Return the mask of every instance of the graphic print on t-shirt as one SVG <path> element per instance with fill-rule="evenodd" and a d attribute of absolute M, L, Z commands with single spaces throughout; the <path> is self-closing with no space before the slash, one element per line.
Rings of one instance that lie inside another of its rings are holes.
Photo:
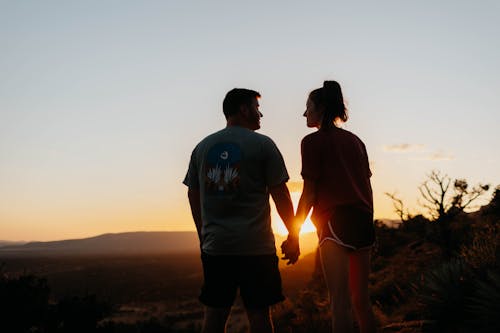
<path fill-rule="evenodd" d="M 205 170 L 206 192 L 209 194 L 229 194 L 234 192 L 238 189 L 240 177 L 239 165 L 241 160 L 241 149 L 237 144 L 231 143 L 219 143 L 211 147 L 209 151 L 208 151 Z"/>

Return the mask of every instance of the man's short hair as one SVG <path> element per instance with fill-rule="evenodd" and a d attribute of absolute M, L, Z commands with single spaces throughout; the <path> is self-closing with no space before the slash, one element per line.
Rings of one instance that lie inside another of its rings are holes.
<path fill-rule="evenodd" d="M 261 97 L 260 93 L 256 91 L 242 88 L 234 88 L 227 93 L 224 99 L 223 104 L 223 112 L 227 120 L 228 117 L 238 113 L 241 105 L 251 105 L 254 99 Z"/>

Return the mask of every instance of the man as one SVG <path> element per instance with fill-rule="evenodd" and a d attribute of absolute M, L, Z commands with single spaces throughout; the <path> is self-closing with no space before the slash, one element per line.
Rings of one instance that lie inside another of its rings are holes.
<path fill-rule="evenodd" d="M 205 306 L 205 314 L 202 332 L 224 332 L 230 310 L 239 289 L 249 320 L 251 332 L 260 333 L 274 332 L 269 307 L 283 300 L 278 262 L 271 225 L 269 195 L 273 198 L 278 212 L 290 232 L 284 259 L 293 264 L 299 257 L 298 230 L 292 230 L 294 216 L 293 207 L 286 183 L 289 178 L 281 153 L 271 139 L 254 131 L 260 128 L 259 93 L 252 90 L 236 88 L 228 92 L 223 102 L 223 110 L 227 123 L 225 128 L 204 138 L 193 150 L 188 171 L 183 183 L 189 187 L 188 195 L 192 213 L 200 241 L 204 279 L 200 299 Z"/>

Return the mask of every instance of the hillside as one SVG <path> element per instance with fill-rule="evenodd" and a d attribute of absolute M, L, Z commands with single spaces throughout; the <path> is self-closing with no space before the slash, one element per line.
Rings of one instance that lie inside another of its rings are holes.
<path fill-rule="evenodd" d="M 26 243 L 27 242 L 22 242 L 10 241 L 0 240 L 0 248 L 2 247 L 9 246 L 13 246 L 22 245 Z"/>
<path fill-rule="evenodd" d="M 30 242 L 25 244 L 17 245 L 7 244 L 7 246 L 0 247 L 0 257 L 11 256 L 67 255 L 117 255 L 152 254 L 195 253 L 199 251 L 199 244 L 196 232 L 128 232 L 126 233 L 105 234 L 88 238 L 57 241 L 41 242 Z M 303 254 L 313 251 L 317 242 L 315 234 L 311 233 L 301 236 L 301 249 Z M 276 235 L 276 243 L 278 250 L 281 243 L 284 239 L 284 236 Z"/>
<path fill-rule="evenodd" d="M 7 246 L 0 248 L 0 256 L 52 255 L 87 255 L 108 254 L 117 255 L 121 254 L 125 255 L 130 254 L 170 253 L 193 252 L 198 251 L 198 239 L 195 232 L 130 232 L 126 233 L 106 234 L 88 238 L 45 242 L 30 242 L 22 245 L 12 246 Z"/>

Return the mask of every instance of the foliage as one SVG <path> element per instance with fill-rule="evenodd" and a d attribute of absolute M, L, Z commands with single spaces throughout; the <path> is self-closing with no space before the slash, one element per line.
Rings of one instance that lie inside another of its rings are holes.
<path fill-rule="evenodd" d="M 432 225 L 428 219 L 423 216 L 424 215 L 418 214 L 420 215 L 413 216 L 404 221 L 403 222 L 400 227 L 402 231 L 410 233 L 414 233 L 420 237 L 427 238 L 433 233 L 432 229 Z"/>
<path fill-rule="evenodd" d="M 498 249 L 500 244 L 500 228 L 496 225 L 483 225 L 478 220 L 473 229 L 471 241 L 462 245 L 462 250 L 458 257 L 439 266 L 427 272 L 419 285 L 418 292 L 425 319 L 430 320 L 433 324 L 429 327 L 429 331 L 456 332 L 498 332 L 500 327 L 500 319 L 498 315 L 500 311 L 500 258 Z"/>
<path fill-rule="evenodd" d="M 466 311 L 470 314 L 470 318 L 467 323 L 469 327 L 473 328 L 473 332 L 500 332 L 500 319 L 497 317 L 500 312 L 500 272 L 487 271 L 486 277 L 482 279 L 478 279 L 474 281 L 474 288 L 475 292 L 466 301 Z"/>
<path fill-rule="evenodd" d="M 466 244 L 461 247 L 460 255 L 467 264 L 473 268 L 478 270 L 481 269 L 488 269 L 500 267 L 500 225 L 495 225 L 487 224 L 485 225 L 476 226 L 475 230 L 472 234 L 472 239 L 470 243 Z"/>
<path fill-rule="evenodd" d="M 433 332 L 497 332 L 500 325 L 500 319 L 498 315 L 500 311 L 500 275 L 498 271 L 484 271 L 475 269 L 460 259 L 454 259 L 426 273 L 418 289 L 419 299 L 425 319 L 432 323 L 428 326 L 426 331 Z"/>
<path fill-rule="evenodd" d="M 197 333 L 201 331 L 201 326 L 194 322 L 186 327 L 174 329 L 173 327 L 173 323 L 167 320 L 163 320 L 153 317 L 148 320 L 143 321 L 139 321 L 135 323 L 128 323 L 109 321 L 103 322 L 99 327 L 97 332 L 102 333 L 170 333 L 174 332 L 179 333 Z"/>
<path fill-rule="evenodd" d="M 451 206 L 459 210 L 459 211 L 463 211 L 472 204 L 472 202 L 489 190 L 490 186 L 489 184 L 479 184 L 474 187 L 470 189 L 468 184 L 465 179 L 456 179 L 454 182 L 455 195 L 452 197 Z"/>
<path fill-rule="evenodd" d="M 2 326 L 9 332 L 26 332 L 30 331 L 34 328 L 41 327 L 45 324 L 45 320 L 49 310 L 49 305 L 48 303 L 50 290 L 46 280 L 32 275 L 25 275 L 15 278 L 10 278 L 5 274 L 0 274 L 0 312 L 2 315 Z"/>
<path fill-rule="evenodd" d="M 295 300 L 289 300 L 283 304 L 277 307 L 273 314 L 275 325 L 276 333 L 287 332 L 305 333 L 309 332 L 326 333 L 331 332 L 331 322 L 328 295 L 325 291 L 320 292 L 317 290 L 307 288 L 303 290 Z"/>
<path fill-rule="evenodd" d="M 500 223 L 500 185 L 498 185 L 495 190 L 492 196 L 492 198 L 489 204 L 481 209 L 481 212 L 484 217 L 488 220 L 493 223 L 498 224 Z"/>
<path fill-rule="evenodd" d="M 392 228 L 388 227 L 381 223 L 375 222 L 376 243 L 375 245 L 374 254 L 379 256 L 388 257 L 394 255 L 397 248 L 404 246 L 411 242 L 415 240 L 415 235 L 410 232 L 406 233 L 400 232 L 399 228 Z"/>
<path fill-rule="evenodd" d="M 98 301 L 95 296 L 77 297 L 68 298 L 55 302 L 50 302 L 50 288 L 46 279 L 30 274 L 23 274 L 17 277 L 10 277 L 5 273 L 0 272 L 0 309 L 3 318 L 2 325 L 10 333 L 25 332 L 39 332 L 62 333 L 69 332 L 74 333 L 83 332 L 88 333 L 96 331 L 98 322 L 111 312 L 111 308 L 108 304 Z"/>
<path fill-rule="evenodd" d="M 428 330 L 434 332 L 438 331 L 443 332 L 460 332 L 465 324 L 465 314 L 464 305 L 467 295 L 470 294 L 471 285 L 468 280 L 463 262 L 456 260 L 451 262 L 447 262 L 425 274 L 418 290 L 420 298 L 420 303 L 423 309 L 424 317 L 434 323 Z"/>
<path fill-rule="evenodd" d="M 101 320 L 111 313 L 112 308 L 107 303 L 97 300 L 96 295 L 87 295 L 82 297 L 66 297 L 59 301 L 56 308 L 57 310 L 57 318 L 59 322 L 60 332 L 82 333 L 95 331 L 98 323 Z"/>

